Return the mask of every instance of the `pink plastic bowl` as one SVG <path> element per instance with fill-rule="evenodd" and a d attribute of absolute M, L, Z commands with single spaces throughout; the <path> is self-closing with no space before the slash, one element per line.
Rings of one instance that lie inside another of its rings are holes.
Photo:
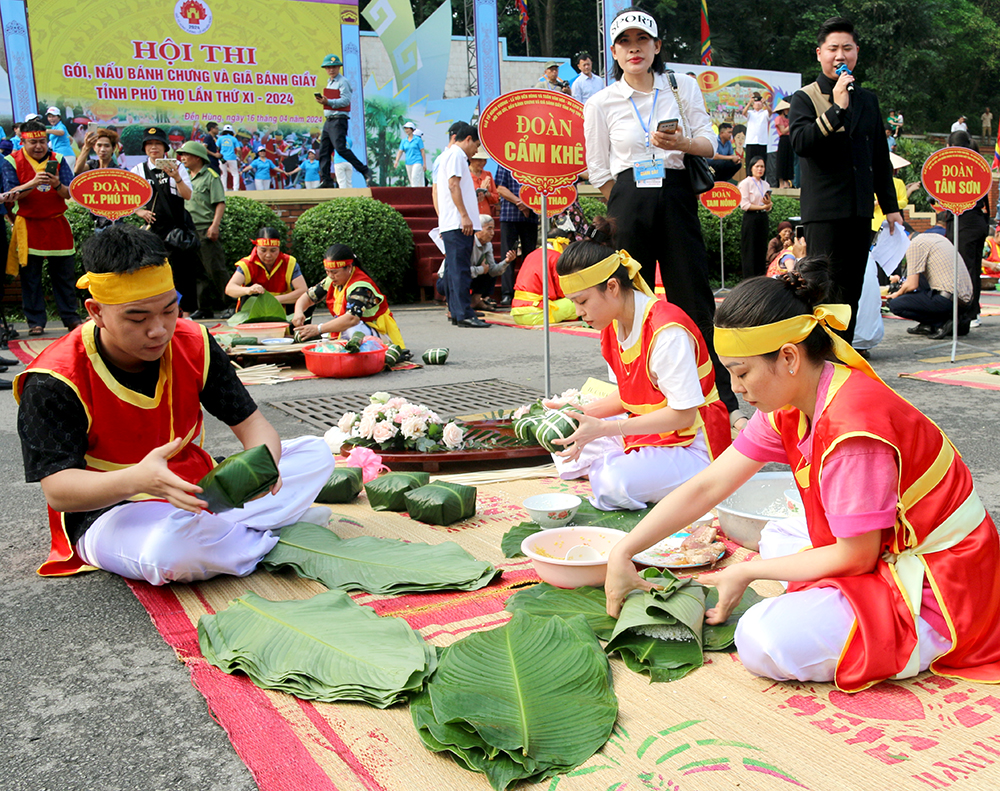
<path fill-rule="evenodd" d="M 521 551 L 532 560 L 535 569 L 541 579 L 557 587 L 570 589 L 582 586 L 602 586 L 605 581 L 607 566 L 607 557 L 611 549 L 627 533 L 615 529 L 592 526 L 568 526 L 541 531 L 526 537 L 521 543 Z M 562 559 L 570 549 L 579 545 L 591 546 L 603 556 L 599 561 L 569 561 Z"/>
<path fill-rule="evenodd" d="M 318 344 L 314 344 L 303 349 L 306 367 L 309 371 L 320 377 L 333 378 L 347 378 L 367 376 L 381 372 L 385 366 L 386 347 L 370 351 L 351 354 L 328 353 L 311 351 Z"/>

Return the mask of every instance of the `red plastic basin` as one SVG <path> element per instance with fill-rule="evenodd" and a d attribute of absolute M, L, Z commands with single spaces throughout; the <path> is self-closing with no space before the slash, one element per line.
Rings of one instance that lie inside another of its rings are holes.
<path fill-rule="evenodd" d="M 331 378 L 347 378 L 367 376 L 381 372 L 385 365 L 386 348 L 383 343 L 382 348 L 354 354 L 317 352 L 312 350 L 319 344 L 314 344 L 303 349 L 303 353 L 307 370 L 320 377 Z"/>

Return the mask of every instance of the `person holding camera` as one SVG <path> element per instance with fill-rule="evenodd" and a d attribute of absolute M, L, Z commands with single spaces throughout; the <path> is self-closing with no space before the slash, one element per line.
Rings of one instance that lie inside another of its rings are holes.
<path fill-rule="evenodd" d="M 185 208 L 185 201 L 190 200 L 193 194 L 190 176 L 185 166 L 174 159 L 167 158 L 169 143 L 166 133 L 160 127 L 149 127 L 144 131 L 142 145 L 147 160 L 133 167 L 131 171 L 147 180 L 152 187 L 153 195 L 149 202 L 134 213 L 146 223 L 146 227 L 166 244 L 175 284 L 180 295 L 182 311 L 196 318 L 203 317 L 198 310 L 196 281 L 199 264 L 197 250 L 198 239 L 192 218 Z"/>
<path fill-rule="evenodd" d="M 707 254 L 701 232 L 697 198 L 686 169 L 685 156 L 712 157 L 715 150 L 711 123 L 698 82 L 688 75 L 668 73 L 661 54 L 661 42 L 654 17 L 633 7 L 618 13 L 609 28 L 615 82 L 593 96 L 584 106 L 584 127 L 589 180 L 607 200 L 607 214 L 616 221 L 618 245 L 641 264 L 643 280 L 655 284 L 658 265 L 667 300 L 681 309 L 694 321 L 706 342 L 716 373 L 716 385 L 734 424 L 744 422 L 731 388 L 730 377 L 715 355 L 713 343 L 715 301 L 709 278 Z"/>
<path fill-rule="evenodd" d="M 6 275 L 16 277 L 20 272 L 22 288 L 22 305 L 31 336 L 44 335 L 47 320 L 42 281 L 42 263 L 46 258 L 53 292 L 61 319 L 68 330 L 73 330 L 82 323 L 78 310 L 73 235 L 65 214 L 73 170 L 66 158 L 50 150 L 46 126 L 39 120 L 29 120 L 21 126 L 22 148 L 0 160 L 0 172 L 2 176 L 3 202 L 14 202 L 13 240 L 7 256 Z"/>
<path fill-rule="evenodd" d="M 546 64 L 544 75 L 538 80 L 538 87 L 545 89 L 560 91 L 567 95 L 571 95 L 572 91 L 570 83 L 559 79 L 559 74 L 560 62 L 552 61 Z"/>

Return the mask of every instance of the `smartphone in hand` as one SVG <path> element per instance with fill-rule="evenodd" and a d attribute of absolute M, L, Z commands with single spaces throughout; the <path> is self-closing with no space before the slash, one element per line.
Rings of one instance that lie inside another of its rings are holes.
<path fill-rule="evenodd" d="M 662 120 L 657 125 L 657 131 L 672 134 L 676 132 L 678 125 L 678 119 L 674 118 L 675 119 Z"/>
<path fill-rule="evenodd" d="M 45 169 L 47 173 L 54 176 L 58 176 L 59 164 L 56 160 L 50 160 L 46 162 Z"/>
<path fill-rule="evenodd" d="M 174 160 L 167 158 L 163 158 L 154 160 L 154 167 L 158 169 L 164 169 L 164 165 L 166 165 L 168 170 L 174 163 Z"/>

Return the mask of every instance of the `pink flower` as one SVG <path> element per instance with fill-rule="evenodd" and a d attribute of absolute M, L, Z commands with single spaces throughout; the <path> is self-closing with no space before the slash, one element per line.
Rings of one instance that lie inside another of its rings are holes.
<path fill-rule="evenodd" d="M 363 447 L 355 447 L 349 452 L 346 463 L 347 466 L 358 467 L 362 468 L 363 482 L 367 483 L 375 479 L 380 473 L 390 471 L 382 463 L 382 458 L 370 449 Z"/>
<path fill-rule="evenodd" d="M 453 450 L 461 447 L 464 436 L 464 430 L 454 422 L 450 422 L 444 427 L 443 434 L 443 441 L 446 447 Z"/>
<path fill-rule="evenodd" d="M 363 414 L 357 428 L 358 435 L 369 440 L 373 437 L 373 433 L 376 427 L 376 418 L 374 414 Z M 367 407 L 365 411 L 367 413 Z"/>
<path fill-rule="evenodd" d="M 385 405 L 386 407 L 394 409 L 399 409 L 408 404 L 405 398 L 399 397 L 395 397 L 388 400 Z"/>
<path fill-rule="evenodd" d="M 404 438 L 410 440 L 417 439 L 425 436 L 427 427 L 426 421 L 420 417 L 416 416 L 411 416 L 404 419 L 401 424 L 401 432 Z"/>
<path fill-rule="evenodd" d="M 398 429 L 390 422 L 380 422 L 375 426 L 372 437 L 376 442 L 383 443 L 388 441 L 398 434 Z"/>

